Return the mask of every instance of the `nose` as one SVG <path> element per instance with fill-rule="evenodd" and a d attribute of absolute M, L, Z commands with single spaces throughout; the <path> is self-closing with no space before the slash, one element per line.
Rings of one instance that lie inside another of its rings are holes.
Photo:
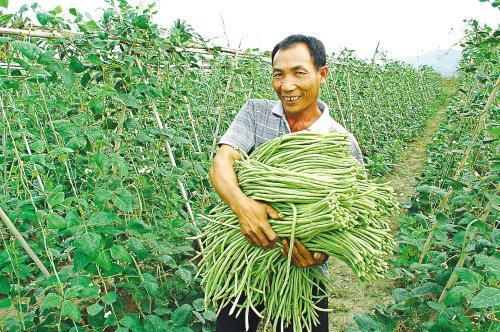
<path fill-rule="evenodd" d="M 286 77 L 283 79 L 282 86 L 282 91 L 287 92 L 293 91 L 296 88 L 294 80 L 288 77 Z"/>

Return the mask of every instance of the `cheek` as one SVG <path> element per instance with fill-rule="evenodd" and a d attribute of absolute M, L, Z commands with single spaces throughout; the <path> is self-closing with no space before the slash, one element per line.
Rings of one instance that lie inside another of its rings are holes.
<path fill-rule="evenodd" d="M 280 87 L 280 84 L 276 82 L 272 81 L 272 86 L 275 91 L 279 91 Z"/>

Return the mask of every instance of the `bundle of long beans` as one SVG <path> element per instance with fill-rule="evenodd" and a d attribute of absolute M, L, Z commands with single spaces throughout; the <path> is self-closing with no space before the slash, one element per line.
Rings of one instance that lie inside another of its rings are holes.
<path fill-rule="evenodd" d="M 397 209 L 397 202 L 392 190 L 387 184 L 376 183 L 367 178 L 366 172 L 349 152 L 348 133 L 334 132 L 324 135 L 307 132 L 300 132 L 283 136 L 265 143 L 248 156 L 244 155 L 234 165 L 240 186 L 245 194 L 251 198 L 268 202 L 285 217 L 281 220 L 270 219 L 270 225 L 280 238 L 288 238 L 293 251 L 293 239 L 299 239 L 310 251 L 320 251 L 340 259 L 349 265 L 359 281 L 368 281 L 381 276 L 386 267 L 385 261 L 393 246 L 387 222 L 388 217 Z M 266 317 L 266 324 L 287 326 L 292 323 L 296 330 L 311 330 L 318 322 L 315 302 L 321 297 L 326 295 L 326 291 L 318 285 L 325 285 L 326 278 L 318 267 L 298 268 L 291 265 L 291 255 L 286 259 L 281 255 L 280 247 L 268 250 L 250 245 L 241 232 L 237 218 L 227 205 L 221 204 L 212 210 L 208 216 L 203 216 L 208 222 L 199 238 L 203 239 L 205 249 L 200 254 L 200 272 L 203 276 L 206 304 L 211 301 L 220 308 L 232 304 L 231 314 L 239 314 L 244 310 L 248 325 L 248 315 L 251 309 L 261 317 Z M 263 313 L 258 311 L 257 305 L 264 305 Z M 317 294 L 313 295 L 313 286 Z"/>

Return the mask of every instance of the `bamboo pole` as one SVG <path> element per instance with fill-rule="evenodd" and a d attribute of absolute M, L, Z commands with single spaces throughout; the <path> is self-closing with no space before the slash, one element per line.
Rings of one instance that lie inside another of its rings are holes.
<path fill-rule="evenodd" d="M 47 278 L 51 275 L 49 272 L 28 244 L 4 211 L 0 206 L 0 217 L 7 227 L 15 237 L 37 266 Z"/>
<path fill-rule="evenodd" d="M 15 35 L 48 39 L 51 38 L 58 39 L 62 39 L 72 37 L 81 37 L 85 33 L 67 30 L 49 31 L 22 29 L 8 28 L 0 27 L 0 35 Z M 191 53 L 210 54 L 210 52 L 217 51 L 228 54 L 233 55 L 245 56 L 244 51 L 227 47 L 224 47 L 205 45 L 194 43 L 192 43 L 185 46 L 184 50 L 185 50 Z"/>
<path fill-rule="evenodd" d="M 474 142 L 476 141 L 483 127 L 484 122 L 488 114 L 488 111 L 494 100 L 496 96 L 497 91 L 500 84 L 500 77 L 498 77 L 494 86 L 481 113 L 475 128 L 471 136 L 471 141 Z M 472 145 L 468 145 L 466 149 L 464 154 L 456 170 L 453 180 L 457 181 L 461 174 L 471 153 L 472 149 Z M 431 241 L 436 227 L 438 223 L 435 221 L 432 226 L 430 230 L 423 249 L 419 259 L 419 264 L 423 264 L 422 263 L 425 257 L 426 253 L 430 246 Z M 452 186 L 448 191 L 446 195 L 440 203 L 437 210 L 442 212 L 447 204 L 450 198 L 454 191 Z"/>

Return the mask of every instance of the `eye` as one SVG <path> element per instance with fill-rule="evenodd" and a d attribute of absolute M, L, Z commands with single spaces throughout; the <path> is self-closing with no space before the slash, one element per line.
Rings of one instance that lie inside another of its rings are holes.
<path fill-rule="evenodd" d="M 303 76 L 307 75 L 307 73 L 303 71 L 297 71 L 296 74 L 298 76 Z"/>
<path fill-rule="evenodd" d="M 276 72 L 278 73 L 273 73 L 272 77 L 276 79 L 283 78 L 283 73 Z"/>

